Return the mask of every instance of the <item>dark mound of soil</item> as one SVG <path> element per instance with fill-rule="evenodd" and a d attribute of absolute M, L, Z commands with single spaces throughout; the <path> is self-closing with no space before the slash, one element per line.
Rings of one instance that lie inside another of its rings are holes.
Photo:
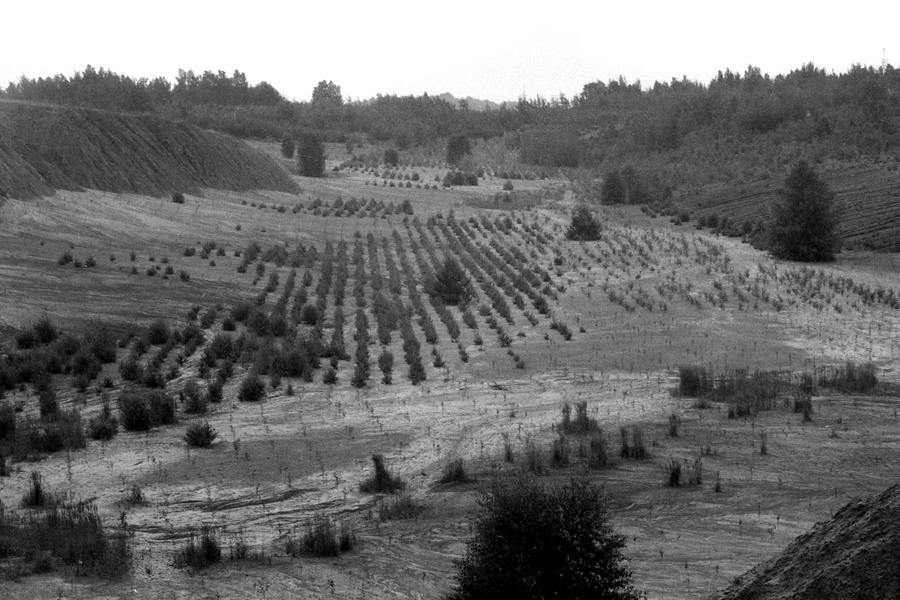
<path fill-rule="evenodd" d="M 224 134 L 203 130 L 186 123 L 168 121 L 152 114 L 122 114 L 97 110 L 0 101 L 0 196 L 27 199 L 51 193 L 55 189 L 79 190 L 87 188 L 113 192 L 161 196 L 178 191 L 195 193 L 203 187 L 233 190 L 263 189 L 296 192 L 298 187 L 285 170 L 269 157 L 238 139 Z"/>
<path fill-rule="evenodd" d="M 722 600 L 779 599 L 808 600 L 833 599 L 877 599 L 900 598 L 900 485 L 895 485 L 878 495 L 850 502 L 830 520 L 816 525 L 810 532 L 800 536 L 780 555 L 748 571 L 723 593 Z"/>

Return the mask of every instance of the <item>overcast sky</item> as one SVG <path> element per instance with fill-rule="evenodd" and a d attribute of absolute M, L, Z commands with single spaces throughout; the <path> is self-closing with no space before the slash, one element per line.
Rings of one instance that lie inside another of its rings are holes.
<path fill-rule="evenodd" d="M 345 0 L 276 2 L 269 0 L 198 2 L 187 0 L 150 0 L 143 2 L 91 0 L 6 0 L 0 8 L 0 84 L 26 76 L 69 75 L 89 64 L 137 77 L 165 76 L 172 82 L 179 69 L 243 71 L 252 84 L 265 79 L 289 98 L 307 101 L 316 82 L 327 78 L 341 86 L 344 98 L 363 99 L 379 94 L 449 93 L 498 101 L 513 100 L 522 95 L 577 95 L 585 83 L 624 76 L 645 84 L 685 76 L 707 83 L 721 68 L 742 71 L 751 63 L 774 76 L 811 61 L 830 71 L 845 71 L 854 63 L 879 66 L 885 48 L 888 62 L 900 65 L 900 2 L 861 0 L 852 2 L 757 0 L 751 2 L 661 1 L 572 2 L 567 0 L 503 2 L 459 0 L 437 3 L 424 0 L 391 2 Z"/>

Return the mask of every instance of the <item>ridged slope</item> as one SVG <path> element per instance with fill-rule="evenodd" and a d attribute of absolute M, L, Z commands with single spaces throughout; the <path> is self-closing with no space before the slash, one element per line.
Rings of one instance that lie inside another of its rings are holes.
<path fill-rule="evenodd" d="M 776 600 L 873 599 L 900 598 L 900 485 L 895 485 L 878 495 L 850 502 L 828 521 L 818 524 L 809 532 L 800 536 L 779 555 L 745 573 L 721 596 L 722 600 Z"/>
<path fill-rule="evenodd" d="M 203 187 L 234 190 L 265 189 L 296 192 L 298 187 L 285 170 L 269 157 L 238 139 L 220 133 L 203 130 L 186 123 L 168 121 L 151 114 L 120 114 L 95 110 L 0 101 L 0 194 L 12 198 L 27 199 L 51 193 L 54 188 L 76 190 L 88 188 L 106 191 L 161 196 L 175 191 L 194 192 Z"/>

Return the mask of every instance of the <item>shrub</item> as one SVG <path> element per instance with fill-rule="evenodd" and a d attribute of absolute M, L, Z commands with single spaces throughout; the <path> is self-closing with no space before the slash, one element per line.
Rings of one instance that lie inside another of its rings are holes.
<path fill-rule="evenodd" d="M 459 458 L 450 461 L 444 465 L 441 476 L 438 481 L 438 483 L 446 484 L 447 483 L 464 483 L 470 481 L 470 480 L 465 470 L 463 460 Z"/>
<path fill-rule="evenodd" d="M 197 384 L 194 380 L 189 380 L 182 389 L 181 394 L 185 413 L 202 414 L 207 413 L 207 404 L 208 398 L 202 394 Z"/>
<path fill-rule="evenodd" d="M 168 326 L 162 319 L 157 319 L 152 322 L 148 328 L 147 339 L 150 344 L 157 345 L 164 344 L 168 341 L 170 334 Z"/>
<path fill-rule="evenodd" d="M 406 483 L 395 477 L 385 468 L 383 456 L 379 454 L 372 455 L 374 474 L 360 484 L 360 491 L 367 493 L 391 493 L 403 489 Z"/>
<path fill-rule="evenodd" d="M 39 394 L 39 405 L 40 415 L 42 419 L 49 419 L 54 417 L 57 415 L 59 408 L 54 389 L 50 388 L 42 390 Z"/>
<path fill-rule="evenodd" d="M 503 185 L 502 189 L 505 191 L 513 191 L 514 187 L 511 181 L 507 180 Z"/>
<path fill-rule="evenodd" d="M 217 431 L 207 422 L 202 423 L 192 423 L 187 429 L 184 438 L 188 445 L 194 447 L 206 448 L 210 447 L 218 435 Z"/>
<path fill-rule="evenodd" d="M 33 561 L 32 568 L 36 571 L 46 571 L 52 569 L 56 561 L 75 566 L 77 575 L 96 575 L 108 577 L 117 577 L 126 573 L 130 567 L 131 553 L 130 536 L 127 532 L 124 516 L 114 534 L 107 533 L 99 516 L 95 505 L 90 502 L 67 503 L 23 517 L 6 510 L 3 516 L 3 549 L 13 555 Z"/>
<path fill-rule="evenodd" d="M 576 207 L 573 213 L 571 222 L 567 230 L 566 235 L 567 239 L 579 241 L 591 241 L 600 239 L 602 228 L 598 220 L 596 219 L 587 206 L 582 204 Z"/>
<path fill-rule="evenodd" d="M 312 177 L 323 177 L 325 164 L 325 150 L 324 145 L 318 137 L 312 134 L 306 134 L 301 137 L 297 153 L 299 170 L 301 176 Z"/>
<path fill-rule="evenodd" d="M 294 139 L 290 136 L 286 136 L 282 139 L 281 148 L 281 153 L 284 158 L 289 159 L 293 159 L 295 152 L 295 144 Z"/>
<path fill-rule="evenodd" d="M 406 492 L 401 492 L 384 500 L 379 504 L 378 511 L 378 517 L 380 521 L 409 519 L 415 517 L 422 511 L 422 507 L 414 502 L 411 496 Z"/>
<path fill-rule="evenodd" d="M 190 567 L 196 569 L 202 569 L 221 560 L 221 548 L 214 530 L 208 526 L 203 526 L 198 536 L 197 532 L 192 531 L 187 544 L 175 557 L 174 564 L 176 568 Z"/>
<path fill-rule="evenodd" d="M 89 421 L 88 432 L 89 436 L 95 440 L 107 441 L 112 439 L 118 432 L 118 420 L 113 417 L 108 402 L 104 402 L 104 404 L 100 414 Z"/>
<path fill-rule="evenodd" d="M 679 395 L 687 397 L 700 397 L 707 394 L 712 391 L 714 381 L 709 371 L 702 367 L 681 365 L 679 368 L 679 386 L 678 391 Z"/>
<path fill-rule="evenodd" d="M 871 363 L 860 365 L 848 361 L 842 368 L 824 370 L 819 378 L 818 384 L 823 387 L 836 389 L 842 393 L 870 393 L 878 383 L 875 366 Z"/>
<path fill-rule="evenodd" d="M 265 397 L 265 386 L 263 382 L 256 373 L 251 371 L 244 379 L 239 387 L 238 398 L 240 402 L 252 402 L 259 401 Z"/>
<path fill-rule="evenodd" d="M 391 166 L 397 166 L 399 159 L 399 154 L 396 149 L 389 148 L 384 151 L 383 157 L 383 161 L 386 165 Z"/>
<path fill-rule="evenodd" d="M 36 471 L 32 471 L 28 489 L 23 496 L 21 500 L 21 506 L 28 508 L 38 508 L 51 507 L 56 504 L 57 500 L 56 495 L 45 490 L 42 477 L 40 473 Z"/>
<path fill-rule="evenodd" d="M 135 390 L 122 392 L 118 398 L 119 409 L 123 427 L 129 431 L 146 431 L 154 427 L 175 422 L 175 401 L 160 390 Z"/>
<path fill-rule="evenodd" d="M 588 454 L 588 467 L 592 469 L 597 469 L 604 468 L 610 465 L 611 461 L 607 449 L 605 437 L 601 431 L 597 430 L 591 437 L 589 441 Z"/>
<path fill-rule="evenodd" d="M 574 480 L 565 486 L 546 490 L 533 479 L 521 478 L 511 482 L 498 482 L 479 499 L 480 510 L 474 524 L 474 534 L 467 544 L 465 556 L 456 562 L 457 586 L 450 598 L 456 600 L 491 598 L 615 598 L 626 600 L 639 598 L 631 584 L 631 574 L 624 562 L 624 538 L 614 533 L 608 521 L 606 499 L 600 490 L 586 481 Z"/>
<path fill-rule="evenodd" d="M 337 383 L 338 379 L 337 372 L 335 368 L 329 366 L 323 371 L 322 380 L 324 384 L 332 385 Z"/>
<path fill-rule="evenodd" d="M 300 312 L 300 319 L 303 324 L 310 325 L 316 325 L 321 319 L 321 314 L 319 310 L 315 305 L 309 304 L 304 304 Z"/>
<path fill-rule="evenodd" d="M 176 192 L 171 195 L 171 201 L 174 203 L 180 204 L 184 204 L 185 202 L 185 197 L 183 193 L 181 192 Z"/>
<path fill-rule="evenodd" d="M 216 379 L 208 384 L 206 397 L 209 402 L 218 403 L 222 401 L 223 395 L 223 383 L 221 379 Z M 220 369 L 220 377 L 222 373 Z"/>
<path fill-rule="evenodd" d="M 562 410 L 562 418 L 560 424 L 560 430 L 565 433 L 580 434 L 587 434 L 595 431 L 599 431 L 599 426 L 596 420 L 587 416 L 587 401 L 582 401 L 575 404 L 576 414 L 574 421 L 571 417 L 571 406 L 567 403 L 564 404 Z"/>
<path fill-rule="evenodd" d="M 620 428 L 621 440 L 621 447 L 620 456 L 624 458 L 639 459 L 644 459 L 650 457 L 646 449 L 641 428 L 637 426 L 631 426 L 630 428 L 624 427 Z"/>
<path fill-rule="evenodd" d="M 454 306 L 464 304 L 470 299 L 470 280 L 466 272 L 455 258 L 448 255 L 439 268 L 435 271 L 434 276 L 427 284 L 428 294 L 439 299 L 444 304 Z"/>

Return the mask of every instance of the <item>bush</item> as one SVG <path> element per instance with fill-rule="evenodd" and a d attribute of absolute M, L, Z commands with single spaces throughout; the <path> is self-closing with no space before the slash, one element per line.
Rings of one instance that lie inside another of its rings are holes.
<path fill-rule="evenodd" d="M 162 319 L 157 319 L 152 322 L 148 328 L 147 339 L 150 344 L 157 345 L 165 344 L 168 341 L 170 334 L 168 326 Z"/>
<path fill-rule="evenodd" d="M 194 447 L 206 448 L 210 447 L 218 435 L 217 431 L 207 422 L 202 423 L 192 423 L 187 429 L 184 438 L 188 445 Z"/>
<path fill-rule="evenodd" d="M 614 533 L 608 521 L 606 499 L 598 488 L 585 481 L 573 481 L 562 487 L 546 490 L 533 479 L 521 478 L 511 482 L 498 482 L 479 499 L 480 511 L 475 521 L 473 538 L 469 540 L 464 558 L 457 561 L 457 587 L 451 596 L 453 600 L 495 598 L 544 599 L 639 598 L 631 584 L 631 574 L 624 562 L 624 538 Z"/>
<path fill-rule="evenodd" d="M 448 255 L 439 268 L 435 271 L 434 276 L 427 284 L 428 295 L 438 298 L 446 305 L 458 305 L 465 304 L 470 298 L 470 280 L 466 272 L 455 258 Z"/>
<path fill-rule="evenodd" d="M 679 383 L 678 394 L 687 397 L 700 397 L 705 395 L 712 391 L 714 381 L 712 376 L 705 368 L 694 366 L 679 366 Z"/>
<path fill-rule="evenodd" d="M 388 166 L 397 166 L 399 162 L 399 154 L 396 149 L 391 148 L 384 150 L 383 158 L 383 162 Z"/>
<path fill-rule="evenodd" d="M 316 325 L 321 319 L 321 314 L 319 310 L 315 305 L 309 304 L 304 304 L 300 312 L 300 319 L 303 324 L 310 325 Z"/>
<path fill-rule="evenodd" d="M 126 529 L 127 524 L 123 517 L 120 525 L 112 535 L 106 532 L 95 505 L 91 502 L 61 503 L 48 510 L 22 517 L 8 510 L 3 514 L 1 542 L 4 550 L 10 554 L 33 561 L 32 568 L 36 571 L 51 570 L 56 562 L 74 566 L 76 575 L 95 575 L 107 577 L 120 577 L 130 569 L 131 551 L 130 537 Z"/>
<path fill-rule="evenodd" d="M 239 401 L 244 402 L 252 402 L 259 401 L 265 397 L 265 386 L 263 382 L 255 372 L 249 372 L 241 383 L 238 394 Z"/>
<path fill-rule="evenodd" d="M 50 419 L 54 417 L 58 414 L 59 407 L 54 390 L 52 388 L 42 390 L 39 394 L 39 405 L 40 415 L 42 419 Z"/>
<path fill-rule="evenodd" d="M 832 388 L 846 394 L 855 393 L 870 393 L 878 384 L 875 366 L 871 363 L 860 365 L 848 361 L 842 368 L 824 370 L 819 379 L 818 384 L 823 387 Z"/>
<path fill-rule="evenodd" d="M 180 204 L 184 204 L 185 202 L 185 197 L 183 193 L 179 192 L 176 192 L 171 195 L 171 201 L 174 203 Z"/>
<path fill-rule="evenodd" d="M 281 152 L 283 157 L 287 159 L 293 159 L 295 154 L 295 142 L 291 136 L 286 136 L 282 139 L 281 148 Z"/>
<path fill-rule="evenodd" d="M 160 390 L 135 390 L 122 392 L 118 398 L 119 409 L 123 427 L 129 431 L 146 431 L 154 427 L 167 424 L 173 424 L 175 420 L 175 401 Z"/>
<path fill-rule="evenodd" d="M 441 476 L 438 482 L 443 484 L 450 483 L 464 483 L 470 481 L 470 479 L 466 473 L 464 466 L 463 460 L 458 458 L 451 461 L 444 465 Z"/>
<path fill-rule="evenodd" d="M 641 459 L 649 458 L 649 454 L 646 449 L 641 428 L 637 426 L 633 426 L 629 428 L 625 427 L 620 428 L 621 440 L 621 449 L 620 454 L 622 458 Z"/>
<path fill-rule="evenodd" d="M 379 503 L 378 511 L 378 517 L 380 521 L 409 519 L 415 517 L 422 511 L 422 507 L 414 502 L 411 496 L 406 492 L 401 492 Z"/>
<path fill-rule="evenodd" d="M 337 556 L 342 552 L 350 550 L 356 541 L 346 521 L 341 523 L 340 532 L 336 531 L 334 525 L 330 519 L 323 515 L 318 515 L 309 523 L 303 536 L 299 539 L 289 539 L 286 545 L 286 552 L 293 556 L 305 555 L 322 557 Z"/>
<path fill-rule="evenodd" d="M 203 526 L 198 536 L 197 532 L 192 531 L 188 543 L 175 557 L 174 564 L 176 568 L 190 567 L 196 569 L 203 569 L 221 560 L 221 548 L 214 530 L 207 526 Z"/>
<path fill-rule="evenodd" d="M 330 385 L 336 384 L 338 380 L 337 371 L 332 367 L 328 365 L 323 372 L 322 379 L 323 383 Z"/>
<path fill-rule="evenodd" d="M 374 474 L 360 484 L 360 491 L 367 493 L 390 493 L 401 490 L 405 487 L 405 482 L 395 477 L 385 468 L 383 456 L 379 454 L 372 455 Z"/>
<path fill-rule="evenodd" d="M 202 394 L 197 384 L 193 379 L 186 383 L 181 392 L 183 404 L 183 409 L 186 413 L 201 414 L 205 414 L 208 408 L 207 404 L 208 398 Z"/>
<path fill-rule="evenodd" d="M 89 436 L 94 440 L 107 441 L 112 439 L 118 433 L 118 420 L 113 417 L 109 404 L 105 402 L 100 414 L 89 421 L 88 432 Z"/>
<path fill-rule="evenodd" d="M 591 241 L 600 239 L 602 228 L 598 220 L 596 219 L 587 206 L 582 204 L 576 207 L 573 213 L 571 222 L 567 230 L 566 235 L 567 239 L 578 241 Z"/>
<path fill-rule="evenodd" d="M 299 146 L 297 152 L 299 170 L 301 176 L 312 177 L 323 177 L 325 164 L 325 150 L 324 145 L 318 137 L 312 134 L 306 134 L 301 137 Z"/>
<path fill-rule="evenodd" d="M 562 417 L 559 428 L 563 433 L 584 434 L 599 431 L 599 426 L 596 420 L 587 416 L 587 402 L 583 401 L 576 403 L 576 416 L 574 420 L 571 417 L 571 406 L 567 403 L 564 404 L 562 410 Z"/>

